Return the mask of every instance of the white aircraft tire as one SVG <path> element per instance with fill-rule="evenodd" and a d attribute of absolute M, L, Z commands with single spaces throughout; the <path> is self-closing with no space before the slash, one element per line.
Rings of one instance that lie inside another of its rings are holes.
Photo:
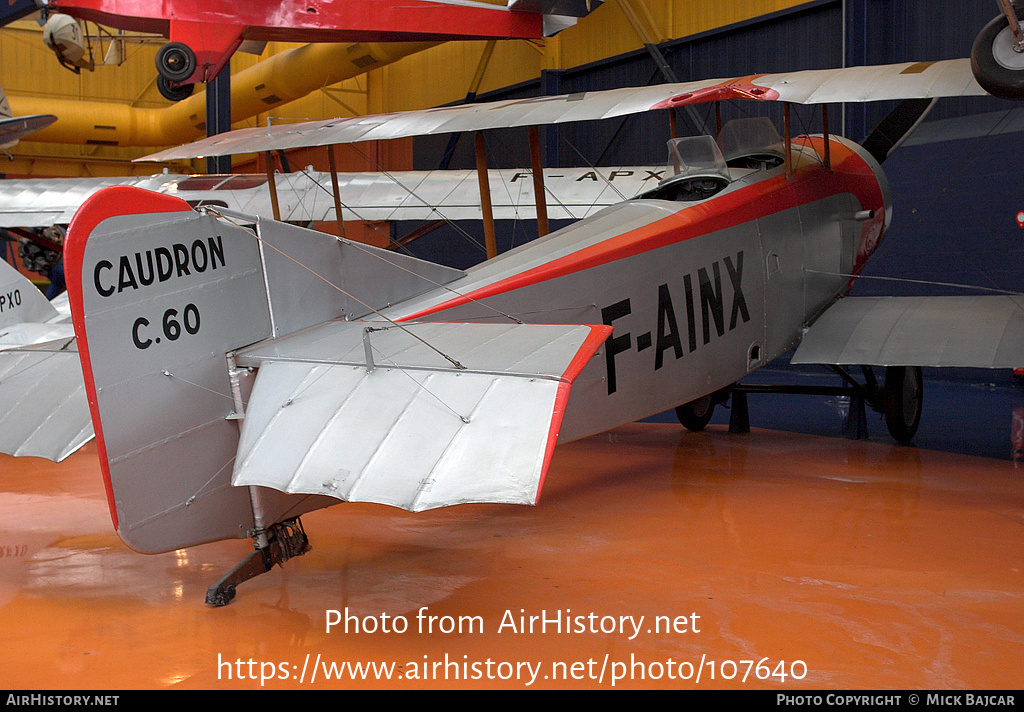
<path fill-rule="evenodd" d="M 1013 100 L 1024 100 L 1024 53 L 1015 52 L 1013 48 L 1014 38 L 1005 14 L 1000 14 L 987 24 L 978 35 L 974 43 L 971 54 L 971 67 L 977 81 L 988 92 L 998 97 Z M 1024 19 L 1024 9 L 1017 9 L 1018 19 Z"/>

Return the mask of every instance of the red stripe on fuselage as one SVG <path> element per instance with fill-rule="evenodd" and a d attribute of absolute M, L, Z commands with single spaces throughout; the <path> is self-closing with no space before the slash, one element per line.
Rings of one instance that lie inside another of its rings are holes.
<path fill-rule="evenodd" d="M 491 283 L 466 294 L 398 319 L 402 321 L 416 320 L 461 305 L 568 275 L 738 225 L 834 195 L 848 192 L 857 196 L 863 209 L 884 210 L 882 192 L 872 169 L 858 154 L 843 144 L 833 141 L 831 145 L 832 171 L 818 165 L 802 166 L 790 179 L 781 174 L 698 204 L 682 208 L 674 214 L 512 276 Z"/>
<path fill-rule="evenodd" d="M 562 375 L 562 380 L 557 389 L 541 472 L 534 504 L 538 503 L 543 486 L 564 417 L 573 382 L 598 349 L 611 334 L 614 329 L 610 326 L 590 325 L 591 331 Z"/>

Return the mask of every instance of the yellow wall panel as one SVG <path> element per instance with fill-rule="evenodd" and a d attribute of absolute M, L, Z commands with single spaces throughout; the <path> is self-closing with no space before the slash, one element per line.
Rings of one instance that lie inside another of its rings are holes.
<path fill-rule="evenodd" d="M 555 37 L 537 41 L 499 41 L 481 88 L 481 93 L 538 77 L 541 69 L 566 69 L 642 48 L 645 36 L 655 42 L 683 37 L 802 4 L 803 0 L 736 0 L 725 3 L 707 3 L 690 0 L 608 0 L 590 15 Z M 383 111 L 397 111 L 429 107 L 462 99 L 470 86 L 484 42 L 450 42 L 408 58 L 377 71 L 383 73 L 381 83 L 387 87 L 385 95 L 378 98 Z M 641 26 L 639 32 L 626 12 L 630 10 Z"/>
<path fill-rule="evenodd" d="M 430 107 L 463 99 L 469 90 L 485 47 L 486 42 L 448 42 L 378 70 L 386 87 L 382 101 L 383 111 L 397 111 Z M 497 41 L 478 93 L 484 92 L 539 77 L 544 55 L 543 51 L 527 41 Z"/>

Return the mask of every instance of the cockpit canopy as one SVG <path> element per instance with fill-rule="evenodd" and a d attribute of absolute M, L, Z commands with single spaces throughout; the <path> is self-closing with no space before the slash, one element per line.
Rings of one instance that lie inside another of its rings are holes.
<path fill-rule="evenodd" d="M 669 139 L 668 144 L 668 169 L 669 177 L 662 180 L 656 188 L 637 197 L 643 198 L 682 201 L 693 201 L 702 200 L 712 196 L 727 186 L 731 181 L 729 169 L 717 144 L 711 136 L 698 136 Z"/>
<path fill-rule="evenodd" d="M 637 198 L 679 201 L 699 201 L 711 197 L 725 188 L 732 180 L 729 168 L 763 170 L 784 164 L 782 141 L 772 121 L 764 116 L 732 120 L 723 127 L 717 142 L 710 136 L 705 135 L 670 139 L 668 143 L 668 177 L 662 180 L 656 188 L 640 194 Z"/>
<path fill-rule="evenodd" d="M 733 168 L 766 169 L 780 165 L 784 162 L 782 140 L 771 120 L 766 117 L 753 117 L 732 120 L 725 124 L 719 135 L 718 143 L 727 165 Z"/>

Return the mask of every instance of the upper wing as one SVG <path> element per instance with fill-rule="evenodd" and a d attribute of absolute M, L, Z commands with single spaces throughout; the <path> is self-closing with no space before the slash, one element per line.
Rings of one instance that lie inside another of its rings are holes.
<path fill-rule="evenodd" d="M 898 297 L 850 297 L 842 299 L 829 308 L 806 330 L 800 345 L 792 359 L 791 363 L 837 364 L 845 365 L 977 367 L 982 368 L 1014 368 L 1024 364 L 1024 297 L 1008 295 L 980 296 Z"/>
<path fill-rule="evenodd" d="M 891 99 L 930 98 L 986 94 L 974 78 L 967 58 L 927 63 L 913 63 L 807 71 L 699 81 L 445 107 L 399 113 L 324 120 L 233 131 L 147 156 L 137 160 L 165 161 L 415 136 L 601 119 L 717 100 L 746 99 L 800 103 L 861 102 Z"/>

